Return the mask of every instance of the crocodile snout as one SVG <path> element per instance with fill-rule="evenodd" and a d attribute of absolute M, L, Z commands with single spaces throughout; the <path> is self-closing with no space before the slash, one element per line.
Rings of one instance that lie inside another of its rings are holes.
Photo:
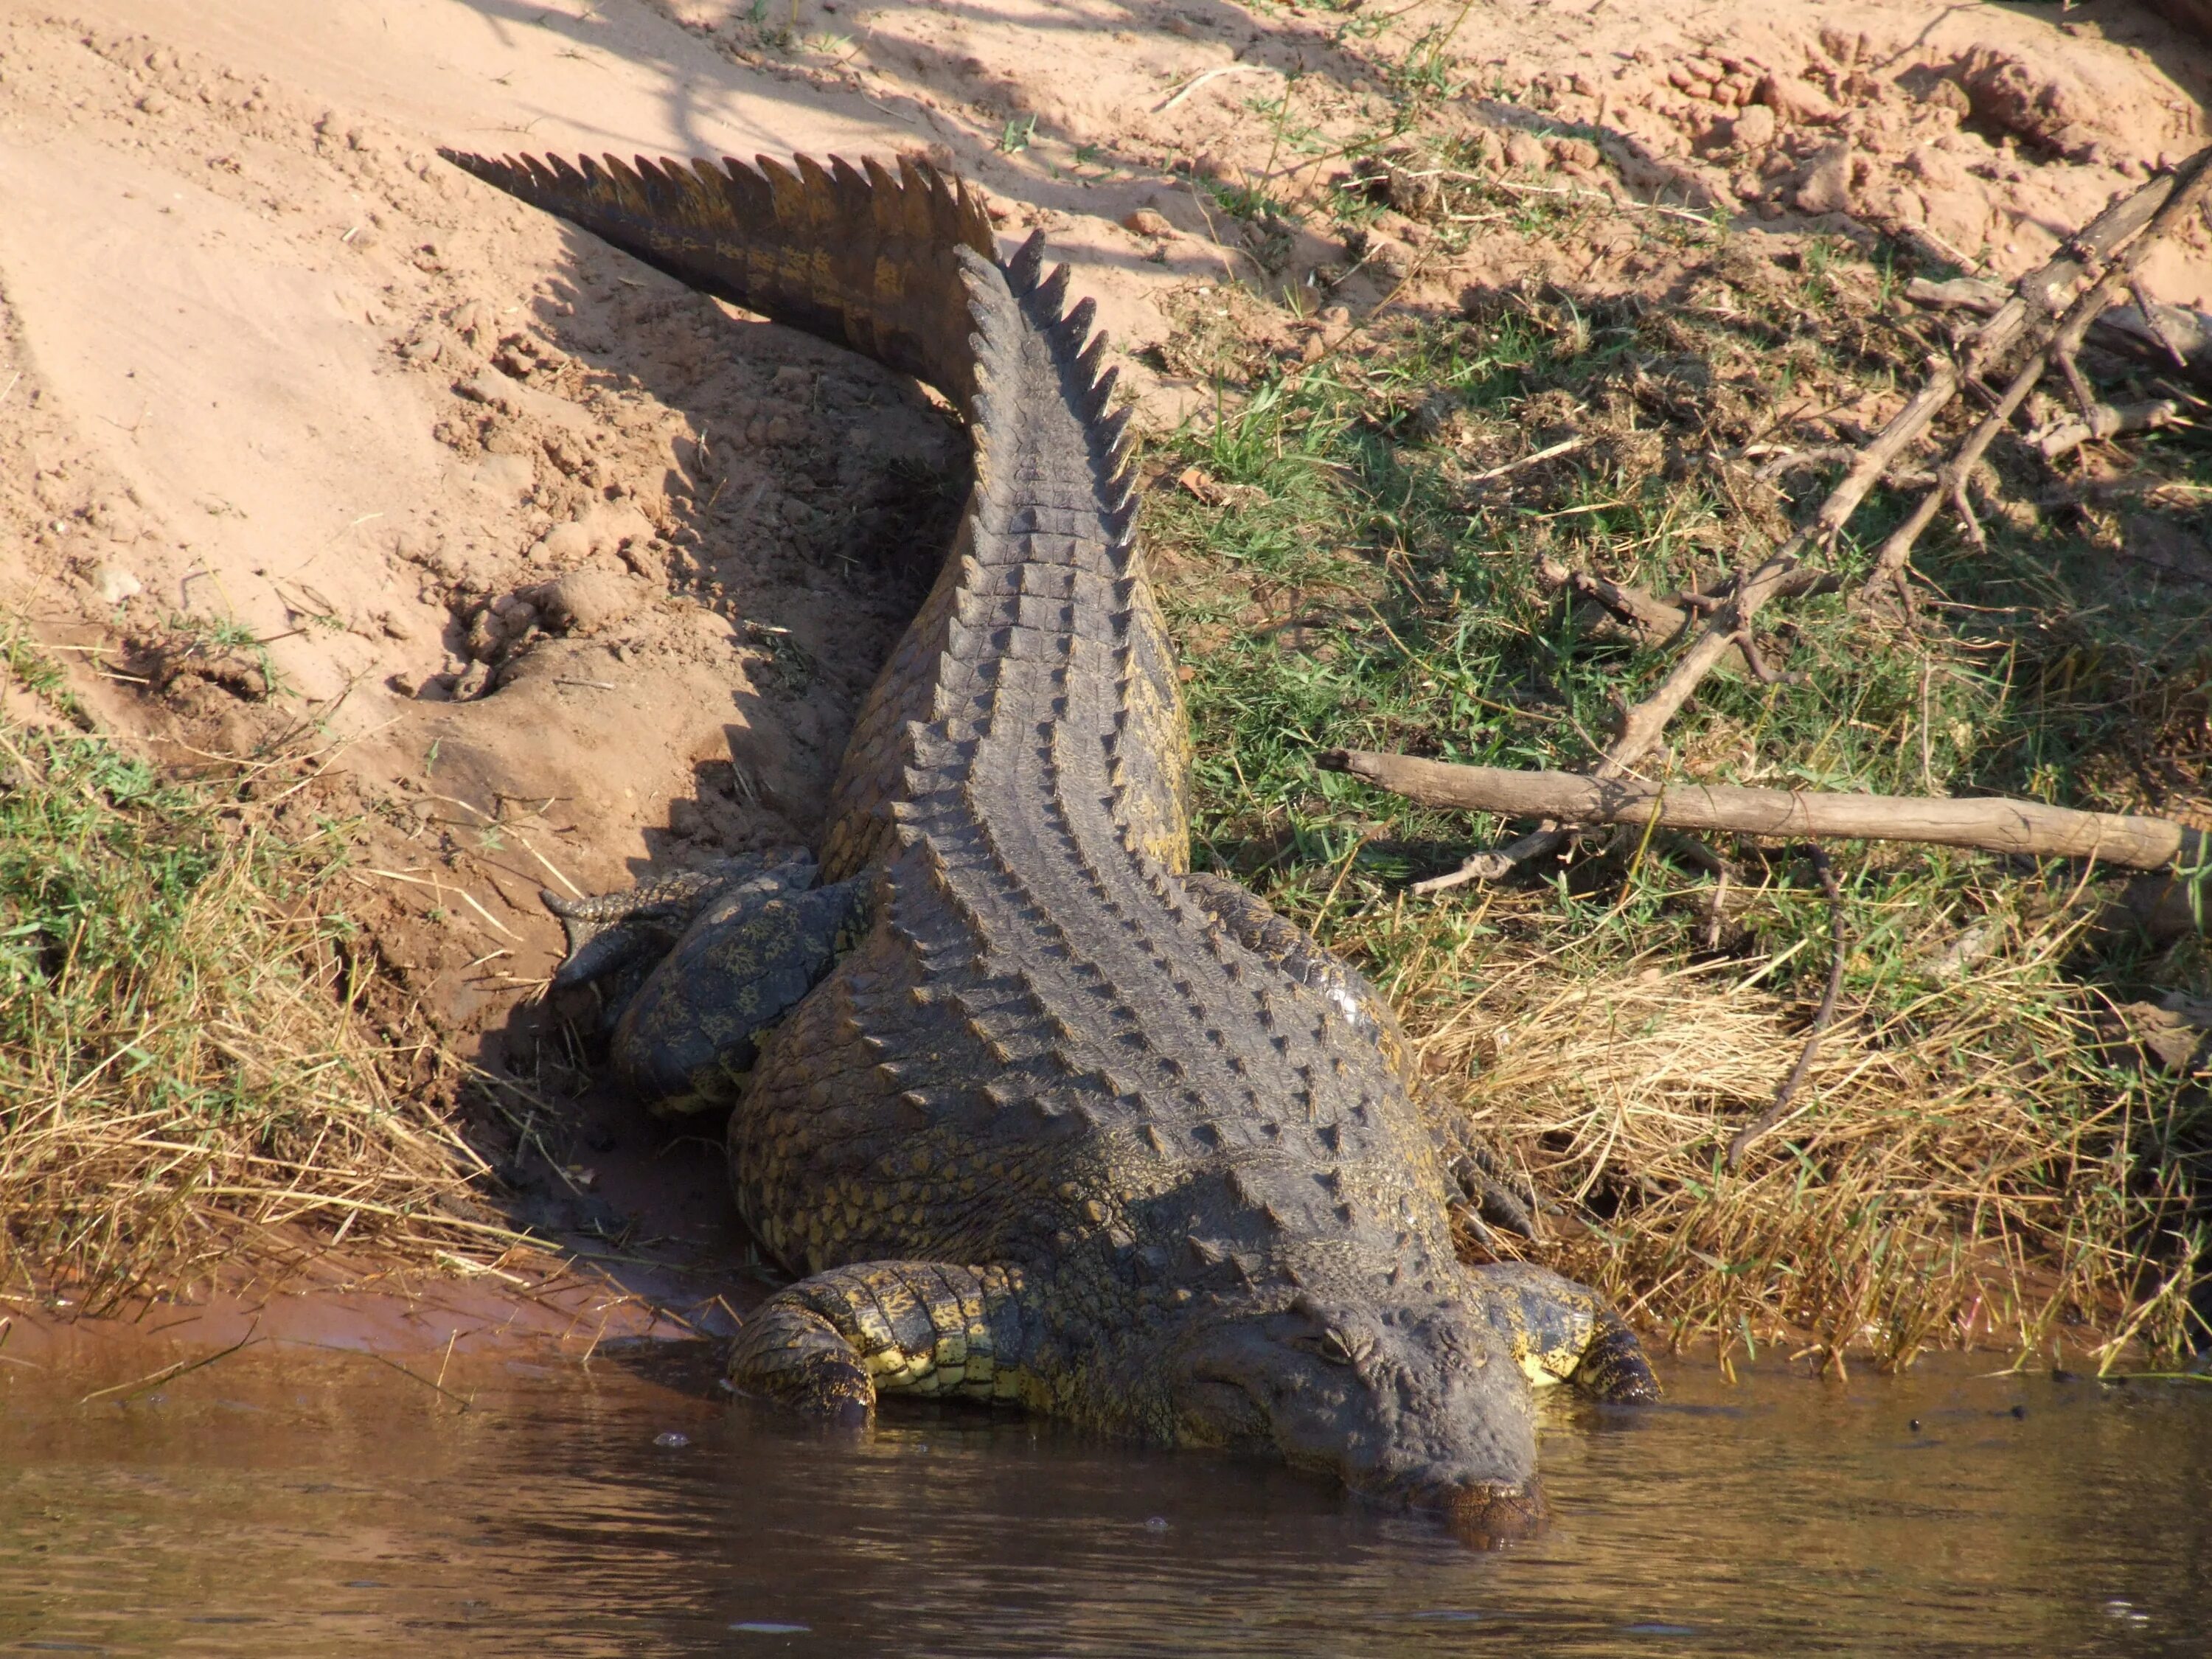
<path fill-rule="evenodd" d="M 1526 1482 L 1448 1482 L 1416 1488 L 1406 1494 L 1411 1509 L 1433 1514 L 1460 1540 L 1475 1548 L 1496 1548 L 1530 1537 L 1541 1529 L 1548 1516 L 1540 1484 L 1533 1479 Z"/>

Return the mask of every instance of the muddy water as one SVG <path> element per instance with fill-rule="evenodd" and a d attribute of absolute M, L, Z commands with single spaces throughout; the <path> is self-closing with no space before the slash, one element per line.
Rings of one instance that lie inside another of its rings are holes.
<path fill-rule="evenodd" d="M 2212 1645 L 2212 1388 L 1975 1379 L 1969 1365 L 1837 1386 L 1773 1372 L 1728 1386 L 1701 1370 L 1673 1373 L 1674 1404 L 1635 1413 L 1560 1415 L 1543 1449 L 1557 1521 L 1542 1537 L 1503 1553 L 1474 1555 L 1413 1520 L 1372 1514 L 1265 1464 L 1109 1447 L 1029 1425 L 951 1413 L 902 1417 L 865 1443 L 822 1438 L 716 1399 L 698 1358 L 665 1347 L 576 1364 L 457 1364 L 441 1393 L 367 1357 L 225 1360 L 136 1397 L 81 1402 L 84 1381 L 10 1372 L 0 1425 L 0 1650 L 257 1655 L 386 1654 L 1381 1655 L 2206 1654 Z"/>

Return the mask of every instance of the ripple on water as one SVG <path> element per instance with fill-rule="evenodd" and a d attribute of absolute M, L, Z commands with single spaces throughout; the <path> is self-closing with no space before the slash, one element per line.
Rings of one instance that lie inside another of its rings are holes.
<path fill-rule="evenodd" d="M 1416 1517 L 1375 1513 L 1269 1463 L 1104 1446 L 1040 1425 L 943 1411 L 894 1416 L 867 1442 L 823 1437 L 717 1397 L 669 1352 L 606 1362 L 590 1371 L 485 1366 L 466 1412 L 370 1362 L 327 1356 L 210 1368 L 148 1400 L 93 1408 L 13 1376 L 0 1425 L 0 1650 L 293 1656 L 383 1651 L 546 1656 L 866 1650 L 875 1654 L 1423 1656 L 1491 1650 L 1550 1654 L 2197 1654 L 2212 1620 L 2212 1390 L 1977 1377 L 1958 1364 L 1840 1386 L 1753 1372 L 1733 1389 L 1694 1371 L 1673 1379 L 1677 1403 L 1649 1412 L 1552 1413 L 1543 1447 L 1554 1525 L 1539 1538 L 1496 1555 L 1468 1553 Z"/>

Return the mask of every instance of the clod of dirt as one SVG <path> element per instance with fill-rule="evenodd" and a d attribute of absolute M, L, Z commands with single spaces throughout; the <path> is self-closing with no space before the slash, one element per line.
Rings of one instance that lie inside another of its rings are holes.
<path fill-rule="evenodd" d="M 589 564 L 574 570 L 554 580 L 530 590 L 523 596 L 556 629 L 585 635 L 598 632 L 623 622 L 646 603 L 649 595 L 642 582 L 600 564 Z"/>
<path fill-rule="evenodd" d="M 1163 215 L 1151 208 L 1139 208 L 1127 214 L 1121 222 L 1124 228 L 1137 235 L 1163 238 L 1174 234 L 1174 225 Z"/>
<path fill-rule="evenodd" d="M 1777 118 L 1773 110 L 1764 105 L 1753 105 L 1743 110 L 1736 118 L 1730 132 L 1731 142 L 1739 149 L 1747 152 L 1763 149 L 1774 140 L 1778 129 Z"/>
<path fill-rule="evenodd" d="M 1415 160 L 1410 150 L 1401 149 L 1360 160 L 1352 176 L 1360 191 L 1369 198 L 1416 221 L 1430 218 L 1443 210 L 1444 191 L 1432 172 L 1411 165 Z"/>
<path fill-rule="evenodd" d="M 1842 112 L 1835 103 L 1817 88 L 1798 78 L 1769 74 L 1760 82 L 1755 95 L 1758 103 L 1774 111 L 1778 120 L 1788 125 L 1832 125 L 1841 118 Z"/>
<path fill-rule="evenodd" d="M 1516 169 L 1540 170 L 1547 165 L 1549 155 L 1541 141 L 1534 135 L 1525 131 L 1516 131 L 1506 139 L 1504 155 L 1507 165 Z"/>
<path fill-rule="evenodd" d="M 2089 160 L 2097 149 L 2099 135 L 2088 123 L 2096 112 L 2086 89 L 2062 76 L 2039 71 L 2015 54 L 1978 46 L 1957 66 L 1957 78 L 1974 116 L 2045 149 L 2075 160 Z"/>
<path fill-rule="evenodd" d="M 1808 214 L 1844 213 L 1851 210 L 1851 146 L 1847 143 L 1840 143 L 1824 149 L 1813 159 L 1796 193 L 1796 205 Z"/>
<path fill-rule="evenodd" d="M 2140 1002 L 2121 1005 L 2115 1011 L 2121 1030 L 2140 1048 L 2148 1060 L 2167 1071 L 2186 1073 L 2212 1062 L 2212 1002 L 2190 998 L 2179 993 L 2168 993 L 2157 1003 Z"/>
<path fill-rule="evenodd" d="M 593 509 L 579 519 L 550 529 L 529 551 L 532 560 L 563 567 L 577 563 L 596 554 L 619 550 L 628 543 L 648 541 L 654 533 L 654 526 L 641 509 L 629 504 L 617 504 Z"/>

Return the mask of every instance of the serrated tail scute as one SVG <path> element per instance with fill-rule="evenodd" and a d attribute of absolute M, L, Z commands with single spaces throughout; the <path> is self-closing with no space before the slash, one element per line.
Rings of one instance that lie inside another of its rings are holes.
<path fill-rule="evenodd" d="M 923 163 L 902 157 L 896 179 L 879 163 L 758 157 L 752 165 L 616 158 L 489 158 L 445 150 L 441 155 L 477 178 L 580 227 L 690 285 L 870 356 L 934 384 L 965 411 L 972 389 L 970 285 L 961 267 L 963 250 L 994 260 L 996 248 L 981 200 Z"/>

